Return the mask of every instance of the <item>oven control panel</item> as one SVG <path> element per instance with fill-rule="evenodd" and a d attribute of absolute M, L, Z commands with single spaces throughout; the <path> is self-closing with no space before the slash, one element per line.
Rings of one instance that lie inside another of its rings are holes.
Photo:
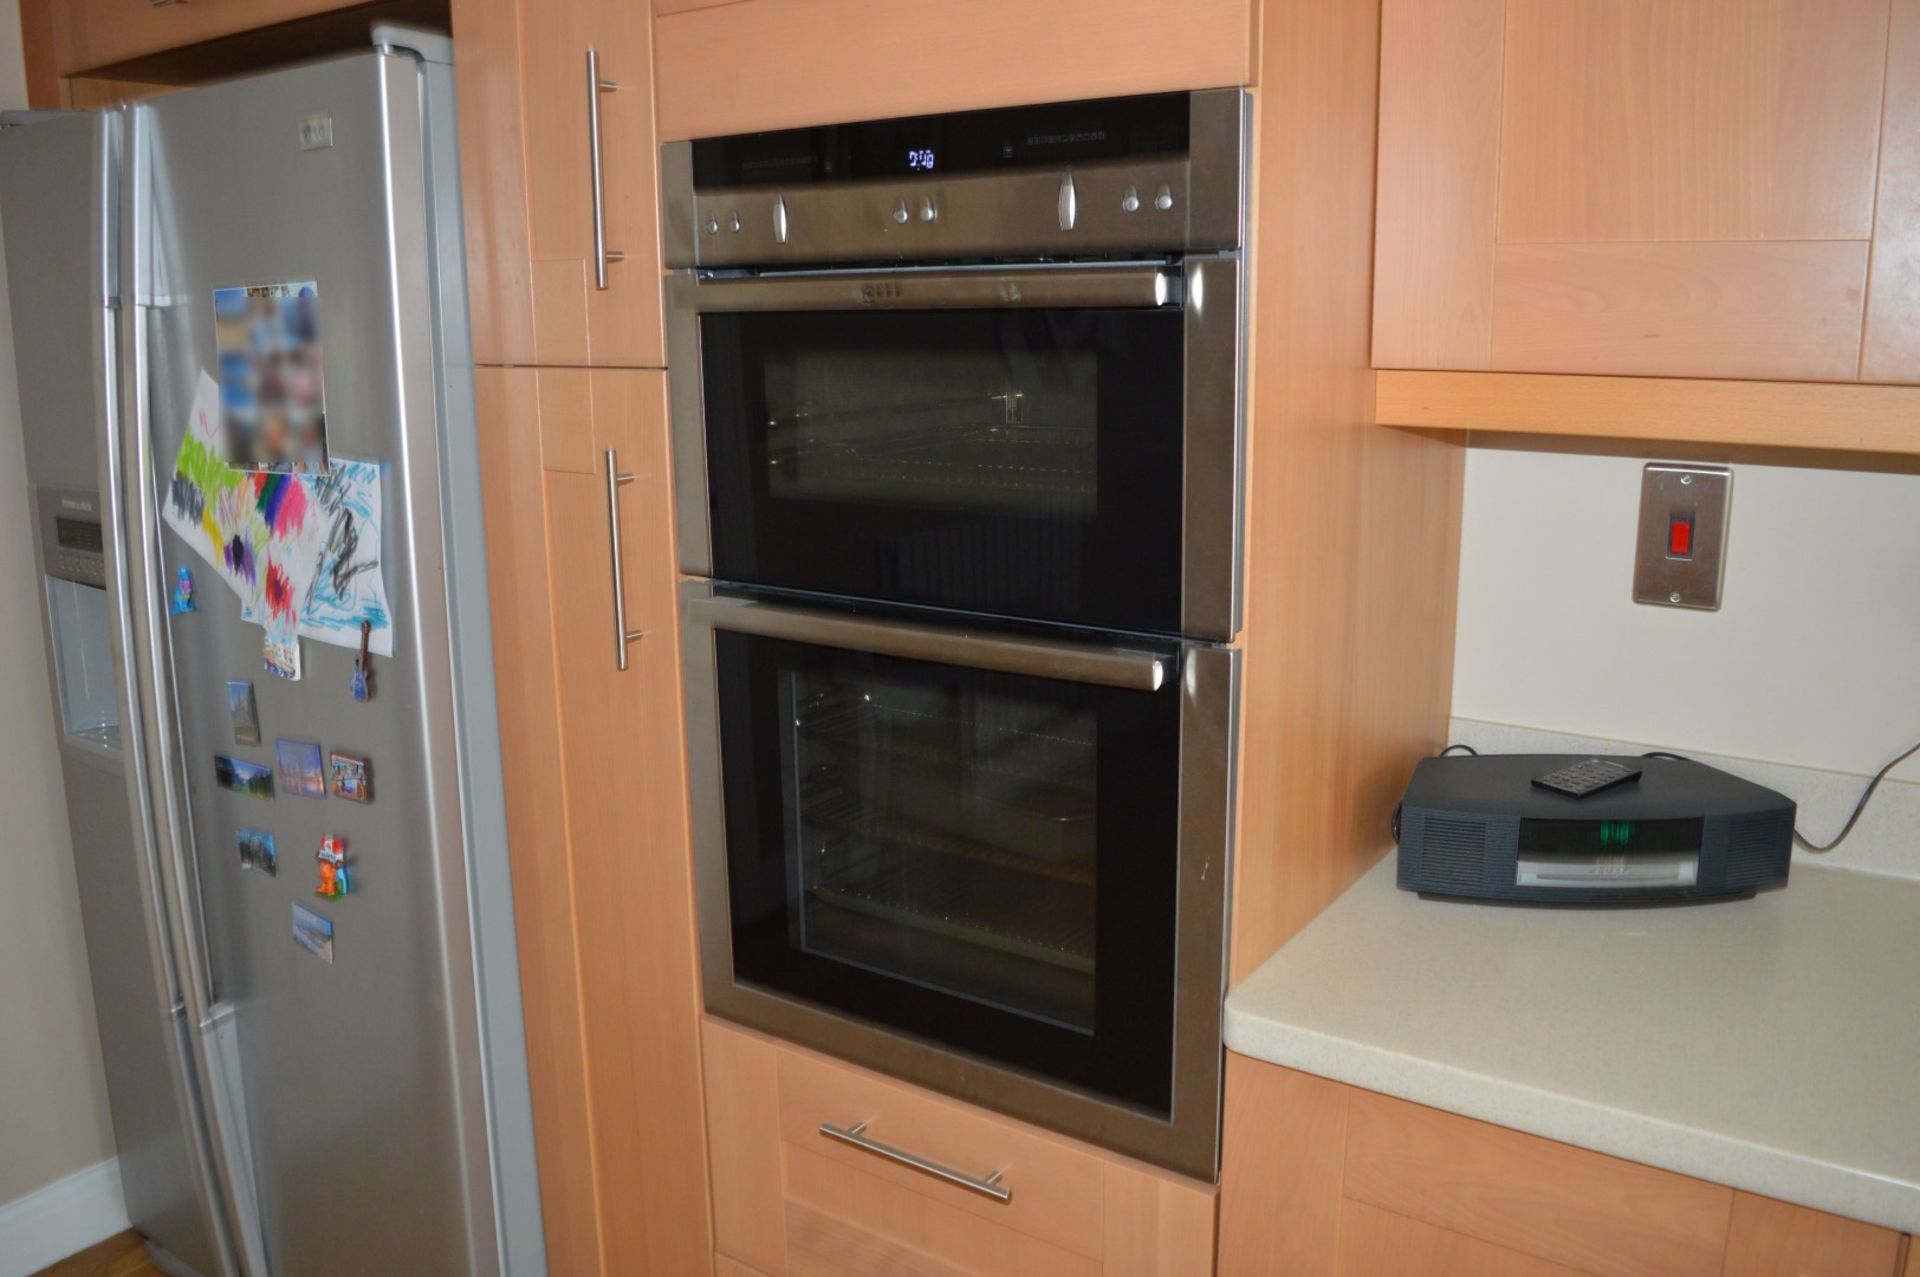
<path fill-rule="evenodd" d="M 1236 89 L 985 111 L 672 143 L 661 151 L 666 265 L 671 268 L 1036 257 L 1229 251 L 1242 243 L 1247 99 Z"/>

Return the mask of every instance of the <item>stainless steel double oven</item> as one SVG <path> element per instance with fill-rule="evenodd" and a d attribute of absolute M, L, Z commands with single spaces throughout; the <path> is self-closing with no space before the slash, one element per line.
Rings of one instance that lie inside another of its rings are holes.
<path fill-rule="evenodd" d="M 877 122 L 671 144 L 663 152 L 673 430 L 683 605 L 705 1004 L 721 1016 L 1181 1171 L 1211 1179 L 1217 1161 L 1225 902 L 1231 835 L 1237 660 L 1243 377 L 1244 95 L 1223 89 Z"/>

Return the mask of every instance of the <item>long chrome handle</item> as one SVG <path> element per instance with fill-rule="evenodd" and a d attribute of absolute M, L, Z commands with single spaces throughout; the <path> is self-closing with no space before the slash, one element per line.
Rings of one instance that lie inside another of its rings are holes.
<path fill-rule="evenodd" d="M 597 49 L 589 46 L 586 55 L 591 186 L 596 285 L 597 290 L 606 290 L 609 286 L 607 264 L 624 260 L 624 254 L 607 248 L 605 225 L 602 132 L 600 98 L 602 94 L 618 90 L 619 84 L 601 78 Z"/>
<path fill-rule="evenodd" d="M 1149 692 L 1160 690 L 1166 681 L 1166 658 L 1156 652 L 979 633 L 818 612 L 752 600 L 696 593 L 689 596 L 687 607 L 689 620 L 718 629 L 891 656 Z"/>
<path fill-rule="evenodd" d="M 604 453 L 609 530 L 616 657 L 617 670 L 625 671 L 629 665 L 627 649 L 630 643 L 644 636 L 644 630 L 627 630 L 624 596 L 624 578 L 619 493 L 619 488 L 634 481 L 635 475 L 619 472 L 616 449 L 608 448 Z"/>
<path fill-rule="evenodd" d="M 1182 276 L 1157 265 L 1088 265 L 1007 270 L 906 270 L 886 272 L 836 272 L 807 275 L 720 277 L 675 276 L 671 287 L 675 306 L 706 312 L 817 309 L 1038 308 L 1089 307 L 1143 309 L 1177 305 L 1182 299 Z"/>
<path fill-rule="evenodd" d="M 996 1170 L 983 1178 L 969 1175 L 885 1143 L 871 1139 L 864 1134 L 869 1122 L 863 1121 L 851 1127 L 843 1127 L 823 1121 L 818 1128 L 821 1135 L 1003 1203 L 1010 1201 L 1012 1191 L 1003 1183 L 1004 1170 Z"/>

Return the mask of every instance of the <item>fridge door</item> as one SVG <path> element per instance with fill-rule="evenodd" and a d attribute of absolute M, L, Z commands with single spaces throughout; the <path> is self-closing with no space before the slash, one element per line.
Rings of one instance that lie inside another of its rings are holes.
<path fill-rule="evenodd" d="M 376 463 L 383 518 L 342 522 L 313 502 L 304 511 L 376 559 L 392 629 L 392 657 L 373 656 L 371 699 L 351 694 L 358 649 L 304 637 L 297 682 L 263 671 L 263 629 L 211 561 L 170 528 L 156 529 L 155 587 L 185 569 L 196 578 L 195 610 L 167 615 L 154 659 L 171 698 L 182 885 L 198 915 L 193 957 L 222 1116 L 246 1138 L 229 1141 L 229 1168 L 257 1198 L 258 1245 L 272 1274 L 541 1272 L 526 1091 L 500 815 L 498 755 L 471 435 L 457 215 L 448 151 L 446 84 L 406 53 L 367 52 L 159 99 L 132 109 L 139 317 L 148 473 L 156 505 L 166 502 L 201 376 L 221 381 L 228 444 L 275 456 L 283 423 L 301 458 L 314 457 L 322 402 L 326 457 Z M 366 760 L 360 798 L 311 796 L 314 751 Z M 259 286 L 307 298 L 277 313 L 275 297 L 216 324 L 216 291 Z M 323 840 L 342 840 L 352 868 L 352 894 L 320 897 Z M 217 757 L 275 770 L 271 796 L 218 784 Z M 251 683 L 257 734 L 231 714 L 229 683 Z M 271 834 L 277 865 L 266 869 L 258 833 Z M 233 369 L 236 340 L 261 362 Z M 284 422 L 267 420 L 272 400 L 294 405 Z"/>
<path fill-rule="evenodd" d="M 204 1125 L 172 944 L 163 874 L 129 802 L 128 763 L 119 727 L 128 715 L 122 589 L 125 578 L 116 537 L 98 537 L 105 568 L 98 582 L 53 576 L 63 522 L 79 531 L 115 526 L 101 495 L 112 487 L 96 442 L 117 413 L 117 262 L 122 120 L 117 113 L 14 117 L 0 133 L 0 184 L 28 476 L 45 517 L 36 522 L 39 556 L 48 566 L 44 613 L 58 714 L 63 778 L 90 974 L 123 1194 L 130 1221 L 174 1262 L 209 1276 L 229 1271 Z M 76 716 L 69 694 L 82 663 L 89 712 Z"/>

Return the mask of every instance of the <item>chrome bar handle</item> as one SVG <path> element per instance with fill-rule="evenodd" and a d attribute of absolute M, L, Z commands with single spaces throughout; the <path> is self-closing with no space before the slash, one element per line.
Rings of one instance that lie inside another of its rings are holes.
<path fill-rule="evenodd" d="M 608 263 L 624 261 L 624 254 L 607 249 L 605 225 L 602 130 L 600 98 L 603 93 L 617 91 L 618 83 L 601 78 L 598 50 L 590 45 L 586 52 L 590 162 L 596 290 L 608 290 Z"/>
<path fill-rule="evenodd" d="M 817 1127 L 821 1135 L 1003 1203 L 1010 1202 L 1011 1190 L 1004 1182 L 1004 1170 L 996 1170 L 983 1178 L 972 1176 L 871 1138 L 864 1134 L 870 1122 L 862 1121 L 851 1127 L 843 1127 L 824 1121 Z"/>
<path fill-rule="evenodd" d="M 644 630 L 627 630 L 624 596 L 624 576 L 619 498 L 619 488 L 634 481 L 634 474 L 619 472 L 616 449 L 609 448 L 604 451 L 612 581 L 614 629 L 616 639 L 616 668 L 621 671 L 627 670 L 629 665 L 627 648 L 630 643 L 643 637 Z"/>

